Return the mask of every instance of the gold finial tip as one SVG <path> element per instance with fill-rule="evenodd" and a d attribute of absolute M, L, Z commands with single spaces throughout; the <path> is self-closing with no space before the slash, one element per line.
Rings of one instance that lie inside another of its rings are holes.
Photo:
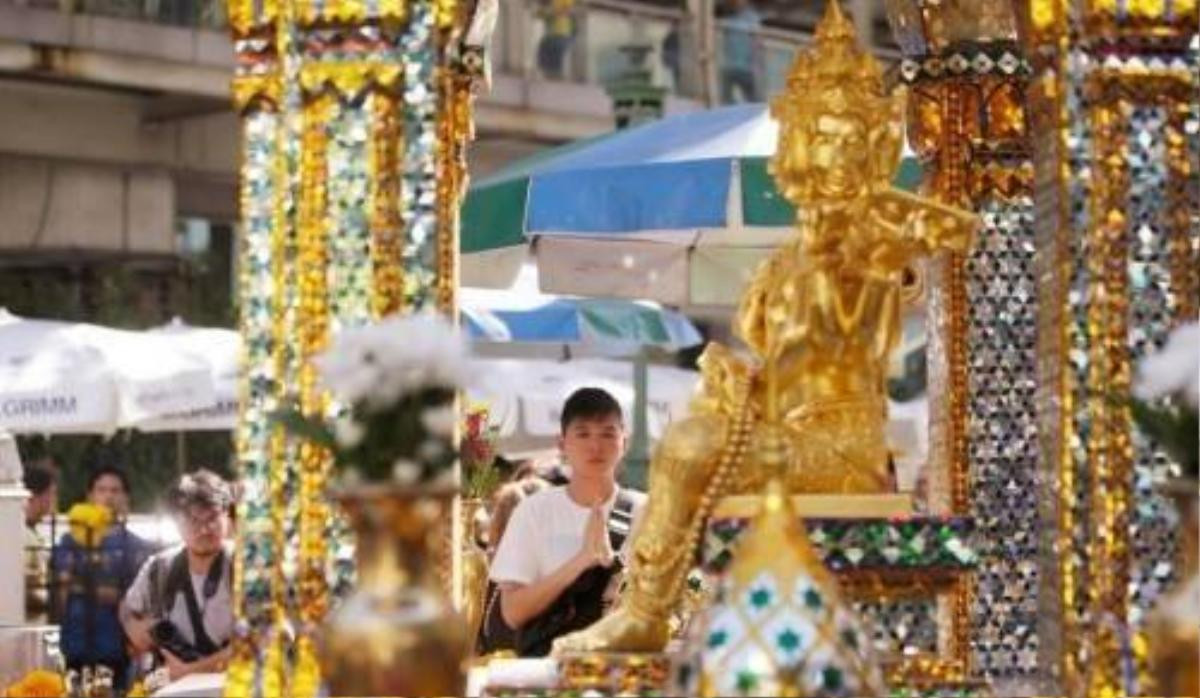
<path fill-rule="evenodd" d="M 857 39 L 854 26 L 845 15 L 838 0 L 828 0 L 824 14 L 816 29 L 816 36 L 818 41 L 825 40 Z"/>
<path fill-rule="evenodd" d="M 826 4 L 825 11 L 822 19 L 823 23 L 845 23 L 846 19 L 839 0 L 829 0 Z"/>
<path fill-rule="evenodd" d="M 773 477 L 768 483 L 762 505 L 763 509 L 762 513 L 767 515 L 776 514 L 784 510 L 787 503 L 787 493 L 782 481 L 779 477 Z"/>

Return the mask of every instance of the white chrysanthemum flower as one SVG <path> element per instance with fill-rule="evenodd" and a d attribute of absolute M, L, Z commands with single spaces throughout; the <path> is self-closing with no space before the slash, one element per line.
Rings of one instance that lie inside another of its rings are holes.
<path fill-rule="evenodd" d="M 441 440 L 434 438 L 425 440 L 418 448 L 417 453 L 418 458 L 425 462 L 432 462 L 442 457 L 446 451 L 446 446 Z"/>
<path fill-rule="evenodd" d="M 449 437 L 453 435 L 458 419 L 458 413 L 454 406 L 450 404 L 445 406 L 427 409 L 422 414 L 422 424 L 429 433 L 439 436 Z"/>
<path fill-rule="evenodd" d="M 375 324 L 342 331 L 335 337 L 328 350 L 315 360 L 324 385 L 342 401 L 350 403 L 365 401 L 374 409 L 384 409 L 406 395 L 427 387 L 440 386 L 452 389 L 464 388 L 468 374 L 469 348 L 461 332 L 442 316 L 432 311 L 408 315 L 395 315 Z"/>
<path fill-rule="evenodd" d="M 410 485 L 416 483 L 420 477 L 421 469 L 417 464 L 410 460 L 402 458 L 397 460 L 393 463 L 392 474 L 392 479 L 397 483 L 403 485 Z"/>
<path fill-rule="evenodd" d="M 433 486 L 441 486 L 456 487 L 460 486 L 460 474 L 458 468 L 447 468 L 438 475 L 433 481 Z"/>
<path fill-rule="evenodd" d="M 1179 393 L 1185 402 L 1194 408 L 1200 403 L 1200 324 L 1191 323 L 1177 328 L 1171 333 L 1163 350 L 1143 358 L 1138 367 L 1138 378 L 1134 391 L 1135 396 L 1143 400 L 1150 400 Z"/>
<path fill-rule="evenodd" d="M 394 337 L 400 337 L 403 345 L 384 359 L 389 368 L 420 367 L 413 377 L 415 388 L 438 386 L 453 388 L 463 387 L 469 352 L 469 348 L 462 334 L 442 316 L 431 312 L 422 312 L 404 318 L 388 329 Z"/>
<path fill-rule="evenodd" d="M 337 419 L 334 424 L 334 435 L 337 442 L 342 448 L 352 449 L 361 443 L 365 435 L 365 427 L 348 414 Z"/>
<path fill-rule="evenodd" d="M 322 376 L 322 383 L 342 402 L 352 404 L 369 397 L 376 388 L 382 376 L 380 366 L 372 364 L 362 364 L 352 369 L 348 369 L 344 373 Z"/>
<path fill-rule="evenodd" d="M 326 351 L 314 358 L 314 363 L 319 373 L 322 385 L 331 391 L 341 400 L 347 402 L 355 402 L 367 396 L 378 382 L 382 374 L 382 367 L 374 357 L 373 349 L 362 340 L 360 333 L 356 330 L 351 330 L 339 334 L 331 345 Z"/>

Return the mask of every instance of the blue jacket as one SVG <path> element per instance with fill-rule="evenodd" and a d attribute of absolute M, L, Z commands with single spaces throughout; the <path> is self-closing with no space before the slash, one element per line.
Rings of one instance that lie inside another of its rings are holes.
<path fill-rule="evenodd" d="M 70 533 L 64 534 L 53 551 L 51 566 L 60 599 L 66 598 L 61 610 L 61 649 L 68 664 L 120 663 L 126 660 L 124 636 L 118 616 L 120 599 L 132 583 L 140 566 L 150 552 L 148 543 L 122 527 L 110 532 L 95 549 L 90 550 L 76 541 Z"/>

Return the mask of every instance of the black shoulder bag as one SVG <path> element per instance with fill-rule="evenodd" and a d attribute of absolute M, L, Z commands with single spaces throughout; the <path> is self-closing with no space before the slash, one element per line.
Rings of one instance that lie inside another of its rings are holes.
<path fill-rule="evenodd" d="M 516 653 L 522 657 L 539 657 L 548 655 L 556 638 L 587 627 L 599 620 L 604 614 L 604 594 L 614 576 L 624 567 L 618 557 L 609 567 L 593 566 L 581 575 L 541 614 L 525 623 L 516 633 Z M 633 500 L 625 491 L 618 491 L 617 499 L 606 523 L 613 551 L 619 551 L 631 531 Z"/>
<path fill-rule="evenodd" d="M 188 573 L 186 551 L 178 554 L 171 563 L 166 582 L 165 602 L 160 619 L 152 628 L 152 636 L 158 646 L 170 652 L 185 662 L 192 662 L 213 654 L 221 649 L 207 634 L 201 609 Z M 168 617 L 177 593 L 183 593 L 186 609 L 193 632 L 194 643 L 189 644 Z M 217 594 L 224 572 L 225 554 L 222 550 L 213 561 L 203 584 L 203 592 L 207 601 Z"/>

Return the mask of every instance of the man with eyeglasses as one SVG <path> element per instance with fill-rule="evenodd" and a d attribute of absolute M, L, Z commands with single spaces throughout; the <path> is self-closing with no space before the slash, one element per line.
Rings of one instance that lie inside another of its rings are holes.
<path fill-rule="evenodd" d="M 183 539 L 183 546 L 162 552 L 149 559 L 143 566 L 121 605 L 121 619 L 131 645 L 138 654 L 153 652 L 158 659 L 158 680 L 174 681 L 189 674 L 223 671 L 230 656 L 229 644 L 234 624 L 231 595 L 232 569 L 232 551 L 228 541 L 231 528 L 230 509 L 233 503 L 231 486 L 212 472 L 203 470 L 184 476 L 172 493 L 170 503 Z"/>

